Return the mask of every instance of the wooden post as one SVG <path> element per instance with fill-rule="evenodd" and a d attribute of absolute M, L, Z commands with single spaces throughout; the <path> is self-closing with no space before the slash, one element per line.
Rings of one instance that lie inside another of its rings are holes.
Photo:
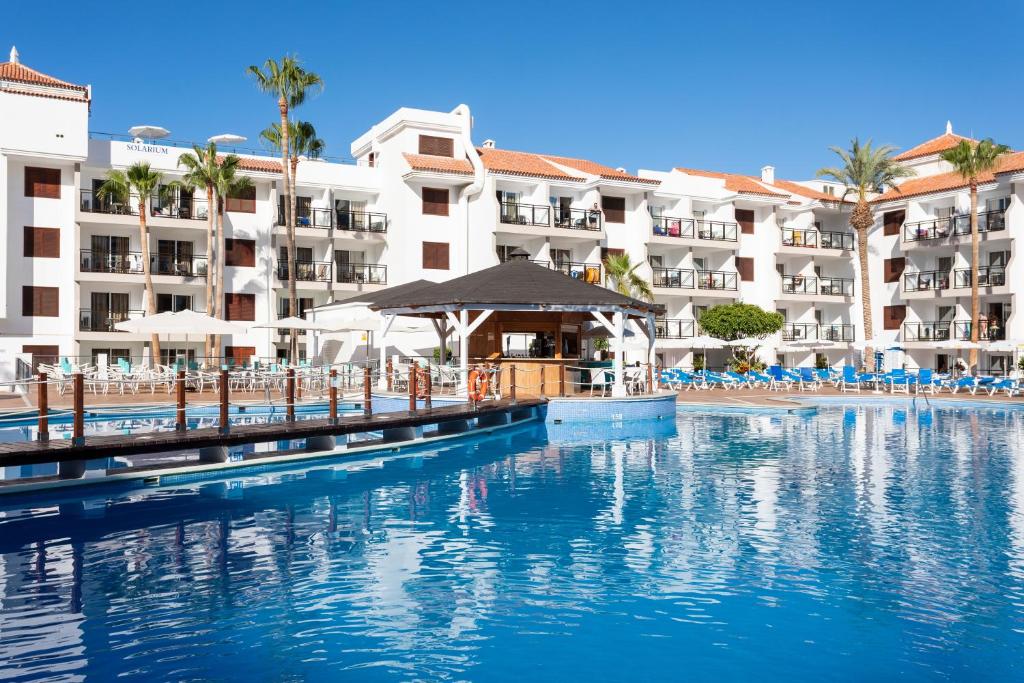
<path fill-rule="evenodd" d="M 545 398 L 545 389 L 546 365 L 540 363 L 540 377 L 539 392 L 540 398 Z"/>
<path fill-rule="evenodd" d="M 364 402 L 364 415 L 368 416 L 372 414 L 372 398 L 371 389 L 372 375 L 370 367 L 366 366 L 364 369 L 363 390 Z"/>
<path fill-rule="evenodd" d="M 559 364 L 559 397 L 565 397 L 565 380 L 566 370 L 564 364 Z"/>
<path fill-rule="evenodd" d="M 186 419 L 186 404 L 185 381 L 186 373 L 184 369 L 179 369 L 177 373 L 176 390 L 176 397 L 177 401 L 176 412 L 176 430 L 183 432 L 187 430 Z"/>
<path fill-rule="evenodd" d="M 81 372 L 77 372 L 72 375 L 73 401 L 73 421 L 72 446 L 80 446 L 84 445 L 84 379 Z"/>
<path fill-rule="evenodd" d="M 417 407 L 416 403 L 417 389 L 418 362 L 413 361 L 410 367 L 408 380 L 409 394 L 409 411 L 415 411 Z"/>
<path fill-rule="evenodd" d="M 432 378 L 430 370 L 429 361 L 428 363 L 427 369 L 424 380 L 424 392 L 425 396 L 424 401 L 425 408 L 430 409 L 432 408 Z"/>
<path fill-rule="evenodd" d="M 295 420 L 295 372 L 294 368 L 290 367 L 286 371 L 286 417 L 287 421 L 291 422 Z"/>
<path fill-rule="evenodd" d="M 657 392 L 654 386 L 654 366 L 652 363 L 648 363 L 647 368 L 647 384 L 648 392 L 653 393 Z"/>
<path fill-rule="evenodd" d="M 386 388 L 388 392 L 393 392 L 393 361 L 389 358 L 386 363 Z"/>
<path fill-rule="evenodd" d="M 38 440 L 45 442 L 49 440 L 48 417 L 48 377 L 47 373 L 38 373 L 37 393 L 38 421 Z"/>
<path fill-rule="evenodd" d="M 220 377 L 219 395 L 220 401 L 220 413 L 219 428 L 221 434 L 228 434 L 230 429 L 229 410 L 229 373 L 225 366 L 221 366 Z"/>
<path fill-rule="evenodd" d="M 512 402 L 516 403 L 516 367 L 515 363 L 511 363 L 509 369 L 509 395 Z"/>
<path fill-rule="evenodd" d="M 337 380 L 337 374 L 336 369 L 332 368 L 329 370 L 328 381 L 329 415 L 332 422 L 337 419 L 337 388 L 336 384 Z"/>

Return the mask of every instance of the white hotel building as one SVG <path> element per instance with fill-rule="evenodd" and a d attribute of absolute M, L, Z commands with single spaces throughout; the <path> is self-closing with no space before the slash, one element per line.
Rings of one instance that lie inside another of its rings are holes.
<path fill-rule="evenodd" d="M 741 300 L 785 313 L 786 329 L 761 350 L 762 357 L 793 365 L 813 363 L 817 353 L 834 366 L 852 359 L 851 341 L 862 338 L 854 238 L 836 197 L 843 188 L 818 181 L 796 182 L 777 179 L 768 165 L 758 177 L 684 169 L 631 173 L 587 160 L 502 150 L 491 141 L 474 142 L 470 109 L 462 105 L 448 113 L 401 108 L 351 143 L 352 164 L 305 160 L 298 165 L 297 275 L 301 312 L 365 292 L 420 279 L 441 281 L 494 265 L 516 253 L 601 287 L 604 255 L 624 251 L 640 263 L 667 315 L 658 325 L 658 355 L 664 365 L 692 365 L 695 321 L 706 306 Z M 33 71 L 13 58 L 0 66 L 0 238 L 7 246 L 0 285 L 0 381 L 22 374 L 42 357 L 147 357 L 148 339 L 114 330 L 113 323 L 146 310 L 137 215 L 129 208 L 98 199 L 95 191 L 107 171 L 145 160 L 171 180 L 182 175 L 176 159 L 189 147 L 91 136 L 87 128 L 92 90 Z M 903 187 L 928 189 L 878 199 L 879 223 L 871 239 L 876 330 L 886 314 L 893 339 L 905 342 L 912 360 L 927 365 L 942 362 L 923 336 L 929 323 L 964 320 L 963 289 L 905 290 L 910 273 L 964 268 L 964 248 L 957 237 L 907 240 L 922 223 L 946 217 L 945 206 L 962 210 L 964 190 L 954 184 L 935 189 L 925 177 L 909 180 Z M 227 318 L 245 326 L 268 323 L 288 313 L 284 229 L 279 218 L 280 160 L 272 156 L 243 155 L 242 169 L 255 183 L 252 194 L 228 199 L 225 217 Z M 205 309 L 207 200 L 202 189 L 153 206 L 149 219 L 154 287 L 158 310 Z M 991 273 L 1013 269 L 1011 238 L 1024 222 L 1018 171 L 1005 172 L 983 188 L 983 205 L 998 214 L 1003 228 L 986 232 L 984 254 Z M 251 356 L 281 357 L 288 339 L 270 328 L 224 338 L 222 354 L 246 362 Z M 1009 272 L 1001 282 L 991 276 L 984 307 L 1013 331 Z M 331 361 L 363 356 L 362 342 L 356 336 L 326 347 L 307 340 L 308 351 Z M 432 334 L 387 340 L 397 353 L 430 355 L 437 342 Z M 166 356 L 202 355 L 202 338 L 162 343 Z M 943 172 L 933 153 L 913 159 L 921 174 Z M 905 211 L 896 236 L 882 223 Z M 892 274 L 899 257 L 906 259 L 898 283 Z M 582 351 L 582 339 L 569 340 L 569 353 Z"/>

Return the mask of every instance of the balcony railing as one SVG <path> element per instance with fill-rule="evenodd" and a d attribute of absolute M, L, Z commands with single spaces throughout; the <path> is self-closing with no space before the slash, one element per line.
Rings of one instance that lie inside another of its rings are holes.
<path fill-rule="evenodd" d="M 996 341 L 1006 339 L 1006 321 L 998 318 L 990 318 L 982 317 L 979 321 L 979 340 L 984 341 Z M 955 321 L 953 324 L 955 339 L 968 342 L 971 338 L 971 333 L 972 325 L 971 321 Z"/>
<path fill-rule="evenodd" d="M 295 260 L 295 266 L 296 270 L 295 277 L 296 281 L 309 282 L 331 282 L 332 278 L 332 263 L 328 261 L 317 261 Z M 276 271 L 278 279 L 286 282 L 289 278 L 288 264 L 286 260 L 281 260 L 278 264 Z"/>
<path fill-rule="evenodd" d="M 581 280 L 588 283 L 600 285 L 603 281 L 601 264 L 578 262 L 562 261 L 551 264 L 553 269 L 571 277 Z"/>
<path fill-rule="evenodd" d="M 836 296 L 853 297 L 853 280 L 849 278 L 821 277 L 818 279 L 819 293 L 825 296 Z"/>
<path fill-rule="evenodd" d="M 970 235 L 970 214 L 960 214 L 953 216 L 904 224 L 904 242 L 913 242 L 942 239 L 954 235 Z M 978 233 L 992 232 L 1005 230 L 1005 211 L 996 211 L 980 212 L 978 216 Z"/>
<path fill-rule="evenodd" d="M 388 221 L 386 213 L 355 211 L 335 210 L 335 229 L 347 231 L 386 233 Z"/>
<path fill-rule="evenodd" d="M 85 332 L 121 332 L 115 328 L 116 323 L 143 317 L 146 312 L 137 310 L 119 311 L 94 311 L 90 309 L 80 309 L 79 320 L 79 330 Z"/>
<path fill-rule="evenodd" d="M 935 290 L 944 290 L 950 288 L 950 271 L 942 271 L 934 270 L 932 271 L 922 271 L 905 273 L 903 283 L 905 292 L 913 292 Z"/>
<path fill-rule="evenodd" d="M 783 323 L 782 336 L 783 341 L 790 341 L 813 340 L 817 339 L 818 327 L 816 323 L 787 323 Z"/>
<path fill-rule="evenodd" d="M 978 269 L 978 273 L 979 287 L 994 286 L 1004 286 L 1006 283 L 1006 274 L 1004 266 L 983 266 Z M 954 288 L 971 288 L 971 269 L 957 269 L 954 273 Z"/>
<path fill-rule="evenodd" d="M 300 207 L 296 207 L 295 227 L 328 229 L 332 227 L 332 210 L 324 208 Z M 283 207 L 278 206 L 278 212 L 277 225 L 286 225 L 286 215 Z"/>
<path fill-rule="evenodd" d="M 694 238 L 696 233 L 695 228 L 695 221 L 691 218 L 685 218 L 665 216 L 652 216 L 652 233 L 656 236 L 664 236 L 680 238 Z"/>
<path fill-rule="evenodd" d="M 786 294 L 810 294 L 814 295 L 818 294 L 818 281 L 816 277 L 811 277 L 800 275 L 784 275 L 782 278 L 782 291 Z"/>
<path fill-rule="evenodd" d="M 695 336 L 696 322 L 691 319 L 674 319 L 662 318 L 655 320 L 655 334 L 656 338 L 665 339 L 683 339 Z"/>
<path fill-rule="evenodd" d="M 903 330 L 903 341 L 945 341 L 950 339 L 952 321 L 928 321 L 920 322 L 904 323 Z"/>
<path fill-rule="evenodd" d="M 737 242 L 738 226 L 736 222 L 727 222 L 702 219 L 695 220 L 696 239 L 707 240 Z"/>
<path fill-rule="evenodd" d="M 143 257 L 142 252 L 105 252 L 81 249 L 80 254 L 80 272 L 123 274 L 144 274 Z M 151 254 L 150 261 L 150 272 L 154 275 L 168 275 L 186 277 L 207 277 L 207 260 L 206 256 L 174 257 Z"/>
<path fill-rule="evenodd" d="M 591 209 L 577 209 L 573 208 L 567 209 L 560 207 L 552 207 L 553 219 L 553 228 L 601 231 L 603 223 L 601 211 Z"/>
<path fill-rule="evenodd" d="M 205 220 L 208 216 L 208 201 L 204 198 L 196 198 L 180 197 L 161 200 L 158 196 L 153 196 L 150 201 L 150 214 L 154 217 L 160 217 L 199 220 Z M 80 211 L 88 213 L 95 213 L 117 215 L 127 215 L 138 216 L 139 195 L 130 195 L 127 201 L 118 201 L 109 196 L 101 197 L 91 190 L 80 190 Z"/>
<path fill-rule="evenodd" d="M 738 289 L 738 275 L 736 272 L 722 271 L 697 271 L 696 277 L 697 288 L 703 290 L 723 290 L 734 291 Z"/>
<path fill-rule="evenodd" d="M 853 233 L 833 231 L 821 231 L 819 234 L 819 245 L 821 249 L 854 250 L 854 237 Z"/>
<path fill-rule="evenodd" d="M 851 324 L 831 324 L 829 325 L 819 325 L 818 334 L 818 339 L 834 342 L 854 342 L 854 326 Z"/>
<path fill-rule="evenodd" d="M 335 282 L 353 284 L 376 284 L 383 285 L 387 284 L 387 266 L 383 265 L 355 263 L 335 264 Z"/>
<path fill-rule="evenodd" d="M 782 246 L 794 247 L 817 248 L 819 245 L 819 233 L 815 230 L 806 230 L 783 228 L 782 233 Z"/>
<path fill-rule="evenodd" d="M 656 267 L 652 269 L 652 286 L 657 287 L 680 289 L 693 289 L 695 286 L 695 274 L 693 270 L 689 269 L 673 269 Z"/>
<path fill-rule="evenodd" d="M 500 206 L 500 222 L 506 224 L 547 227 L 551 226 L 551 215 L 552 207 L 548 205 L 538 205 L 508 202 L 502 202 Z"/>

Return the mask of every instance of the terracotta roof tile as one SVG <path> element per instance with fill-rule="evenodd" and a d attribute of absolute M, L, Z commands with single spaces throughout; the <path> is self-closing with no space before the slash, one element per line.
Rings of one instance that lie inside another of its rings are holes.
<path fill-rule="evenodd" d="M 825 202 L 831 202 L 838 203 L 842 201 L 842 196 L 830 195 L 798 183 L 786 180 L 776 179 L 771 186 L 805 198 Z"/>
<path fill-rule="evenodd" d="M 0 80 L 10 81 L 73 90 L 84 93 L 88 92 L 87 87 L 63 81 L 37 71 L 17 62 L 2 62 L 0 66 Z"/>
<path fill-rule="evenodd" d="M 589 160 L 571 158 L 542 154 L 543 159 L 604 179 L 656 185 L 661 184 L 657 179 L 641 178 Z"/>
<path fill-rule="evenodd" d="M 403 153 L 403 155 L 413 170 L 421 171 L 458 174 L 463 175 L 474 175 L 474 170 L 472 164 L 468 159 L 456 159 L 448 157 L 421 154 Z"/>
<path fill-rule="evenodd" d="M 506 174 L 575 182 L 585 181 L 583 177 L 569 175 L 544 159 L 541 155 L 530 153 L 490 148 L 478 148 L 478 152 L 485 168 L 489 171 Z"/>
<path fill-rule="evenodd" d="M 873 199 L 871 203 L 884 203 L 932 193 L 944 192 L 968 187 L 968 184 L 957 171 L 907 179 L 896 188 L 892 189 Z M 979 183 L 984 184 L 994 182 L 996 174 L 1010 173 L 1024 171 L 1024 152 L 1017 152 L 1001 156 L 997 169 L 994 173 L 986 173 L 979 177 Z"/>
<path fill-rule="evenodd" d="M 770 189 L 752 176 L 738 174 L 724 173 L 678 167 L 674 170 L 690 175 L 724 180 L 725 189 L 736 193 L 781 198 L 789 196 L 784 193 Z"/>
<path fill-rule="evenodd" d="M 281 173 L 281 162 L 269 158 L 265 159 L 261 158 L 240 156 L 238 167 L 241 170 L 257 172 L 274 173 Z M 218 162 L 222 162 L 225 157 L 218 154 Z"/>
<path fill-rule="evenodd" d="M 973 140 L 969 138 L 951 133 L 947 133 L 927 141 L 898 154 L 892 158 L 897 161 L 904 161 L 939 153 L 946 150 L 954 147 L 962 140 Z"/>

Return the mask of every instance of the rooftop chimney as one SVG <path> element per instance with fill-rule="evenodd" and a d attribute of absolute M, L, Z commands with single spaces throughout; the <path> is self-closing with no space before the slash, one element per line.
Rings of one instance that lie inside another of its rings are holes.
<path fill-rule="evenodd" d="M 623 167 L 619 167 L 615 169 L 615 170 L 620 173 L 627 173 L 627 170 Z"/>
<path fill-rule="evenodd" d="M 775 169 L 772 165 L 767 165 L 761 168 L 761 178 L 762 182 L 769 184 L 774 184 L 775 180 Z"/>
<path fill-rule="evenodd" d="M 492 139 L 483 140 L 482 147 L 486 149 L 495 149 L 495 141 Z"/>
<path fill-rule="evenodd" d="M 9 61 L 12 63 L 16 64 L 20 63 L 19 54 L 15 46 L 12 45 Z"/>
<path fill-rule="evenodd" d="M 953 134 L 953 129 L 952 124 L 950 120 L 947 120 L 946 127 L 946 132 L 945 130 L 946 135 L 950 135 Z"/>

